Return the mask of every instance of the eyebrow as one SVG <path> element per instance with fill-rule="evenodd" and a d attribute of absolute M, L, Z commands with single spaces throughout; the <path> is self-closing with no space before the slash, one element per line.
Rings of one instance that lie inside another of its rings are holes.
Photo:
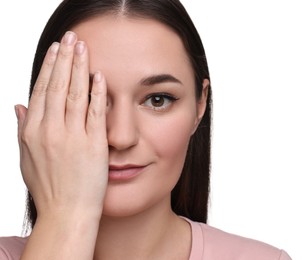
<path fill-rule="evenodd" d="M 182 84 L 182 82 L 180 80 L 169 74 L 159 74 L 157 75 L 152 75 L 148 77 L 144 78 L 140 81 L 140 84 L 144 86 L 150 86 L 158 84 L 163 83 L 169 82 Z"/>
<path fill-rule="evenodd" d="M 173 83 L 183 84 L 181 81 L 170 74 L 160 74 L 156 75 L 152 75 L 142 79 L 139 83 L 144 86 L 150 86 L 162 83 L 172 82 Z M 91 85 L 92 84 L 94 75 L 90 73 L 89 75 L 89 79 Z"/>

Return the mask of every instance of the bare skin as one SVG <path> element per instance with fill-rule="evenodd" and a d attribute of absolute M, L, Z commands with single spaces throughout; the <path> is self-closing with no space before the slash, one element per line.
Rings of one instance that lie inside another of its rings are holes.
<path fill-rule="evenodd" d="M 189 259 L 191 243 L 191 233 L 189 224 L 173 212 L 170 205 L 170 194 L 180 175 L 190 137 L 194 132 L 204 113 L 208 81 L 204 81 L 203 98 L 196 103 L 193 72 L 185 51 L 178 36 L 168 28 L 156 21 L 144 19 L 139 20 L 106 16 L 87 21 L 74 28 L 63 37 L 62 42 L 53 44 L 47 53 L 30 101 L 28 109 L 21 105 L 17 106 L 21 168 L 24 180 L 34 199 L 38 212 L 37 222 L 21 259 L 126 259 L 163 259 Z M 141 81 L 153 75 L 171 75 L 180 81 L 159 82 L 145 87 Z M 131 163 L 139 166 L 138 174 L 128 179 L 120 178 L 123 174 L 136 172 L 136 167 L 130 166 L 125 170 L 126 163 Z M 93 75 L 90 104 L 88 101 L 89 84 L 89 74 Z M 176 99 L 172 100 L 159 93 L 167 93 Z M 167 43 L 167 49 L 161 47 L 163 37 Z M 183 131 L 172 131 L 181 126 Z M 127 38 L 122 36 L 123 31 L 127 34 Z M 104 32 L 98 28 L 108 28 Z M 141 39 L 134 42 L 128 39 Z M 124 167 L 121 171 L 119 165 Z"/>
<path fill-rule="evenodd" d="M 95 73 L 90 103 L 88 108 L 88 54 L 86 46 L 81 52 L 83 43 L 77 43 L 76 35 L 68 32 L 60 45 L 54 43 L 47 54 L 27 110 L 21 106 L 17 107 L 19 122 L 19 138 L 21 157 L 21 168 L 24 180 L 35 201 L 39 216 L 35 227 L 30 238 L 22 259 L 92 259 L 94 250 L 107 182 L 108 148 L 105 125 L 106 97 L 106 88 L 105 81 L 99 72 Z M 82 250 L 70 250 L 82 243 L 86 245 Z M 80 217 L 83 212 L 85 208 L 85 215 Z M 71 70 L 73 75 L 70 81 Z M 74 151 L 86 151 L 80 153 Z"/>

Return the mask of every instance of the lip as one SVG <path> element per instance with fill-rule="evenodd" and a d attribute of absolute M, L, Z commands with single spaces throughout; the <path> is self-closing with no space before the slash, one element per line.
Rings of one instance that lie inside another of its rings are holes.
<path fill-rule="evenodd" d="M 124 181 L 132 179 L 140 174 L 146 167 L 146 165 L 138 165 L 132 164 L 129 164 L 125 165 L 109 165 L 109 181 Z"/>

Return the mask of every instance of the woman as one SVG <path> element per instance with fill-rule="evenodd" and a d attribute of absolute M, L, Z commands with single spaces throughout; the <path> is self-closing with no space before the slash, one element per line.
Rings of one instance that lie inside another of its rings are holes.
<path fill-rule="evenodd" d="M 0 243 L 0 259 L 194 259 L 291 259 L 285 252 L 263 243 L 229 234 L 206 225 L 209 184 L 211 97 L 210 79 L 204 50 L 198 34 L 185 10 L 177 0 L 132 0 L 127 1 L 107 0 L 67 0 L 62 2 L 50 19 L 40 39 L 34 61 L 28 109 L 20 105 L 16 106 L 22 175 L 28 188 L 28 224 L 33 230 L 28 238 L 1 238 Z"/>

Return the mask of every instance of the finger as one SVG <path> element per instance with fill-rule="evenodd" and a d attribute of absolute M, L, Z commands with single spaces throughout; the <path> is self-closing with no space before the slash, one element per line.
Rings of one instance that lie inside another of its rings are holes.
<path fill-rule="evenodd" d="M 70 129 L 74 130 L 78 129 L 82 130 L 85 128 L 87 109 L 88 103 L 89 81 L 89 69 L 88 52 L 86 46 L 84 42 L 78 41 L 75 47 L 74 60 L 72 70 L 71 82 L 68 95 L 67 94 L 66 109 L 66 126 Z"/>
<path fill-rule="evenodd" d="M 28 120 L 32 120 L 40 122 L 44 116 L 46 91 L 52 72 L 57 56 L 59 48 L 59 43 L 55 42 L 49 48 L 45 57 L 39 74 L 34 86 L 33 90 L 29 104 L 28 112 Z"/>
<path fill-rule="evenodd" d="M 16 105 L 15 108 L 15 110 L 18 122 L 18 136 L 19 151 L 19 155 L 21 171 L 22 171 L 22 162 L 21 164 L 23 154 L 23 150 L 24 148 L 22 144 L 22 137 L 24 129 L 25 121 L 27 114 L 28 110 L 25 107 L 21 105 Z"/>
<path fill-rule="evenodd" d="M 71 75 L 71 71 L 73 60 L 74 48 L 76 41 L 77 37 L 75 33 L 71 32 L 66 32 L 61 42 L 57 57 L 47 89 L 46 98 L 45 110 L 45 114 L 44 119 L 53 122 L 64 122 L 65 118 L 66 97 L 69 89 Z"/>
<path fill-rule="evenodd" d="M 88 108 L 87 117 L 86 130 L 88 135 L 92 136 L 94 140 L 106 140 L 106 120 L 107 88 L 105 79 L 100 72 L 96 72 L 94 76 L 93 81 L 91 93 L 91 100 Z"/>
<path fill-rule="evenodd" d="M 15 108 L 15 112 L 17 117 L 18 123 L 18 138 L 19 148 L 21 145 L 21 137 L 24 127 L 25 121 L 27 114 L 28 110 L 22 105 L 16 105 Z"/>

